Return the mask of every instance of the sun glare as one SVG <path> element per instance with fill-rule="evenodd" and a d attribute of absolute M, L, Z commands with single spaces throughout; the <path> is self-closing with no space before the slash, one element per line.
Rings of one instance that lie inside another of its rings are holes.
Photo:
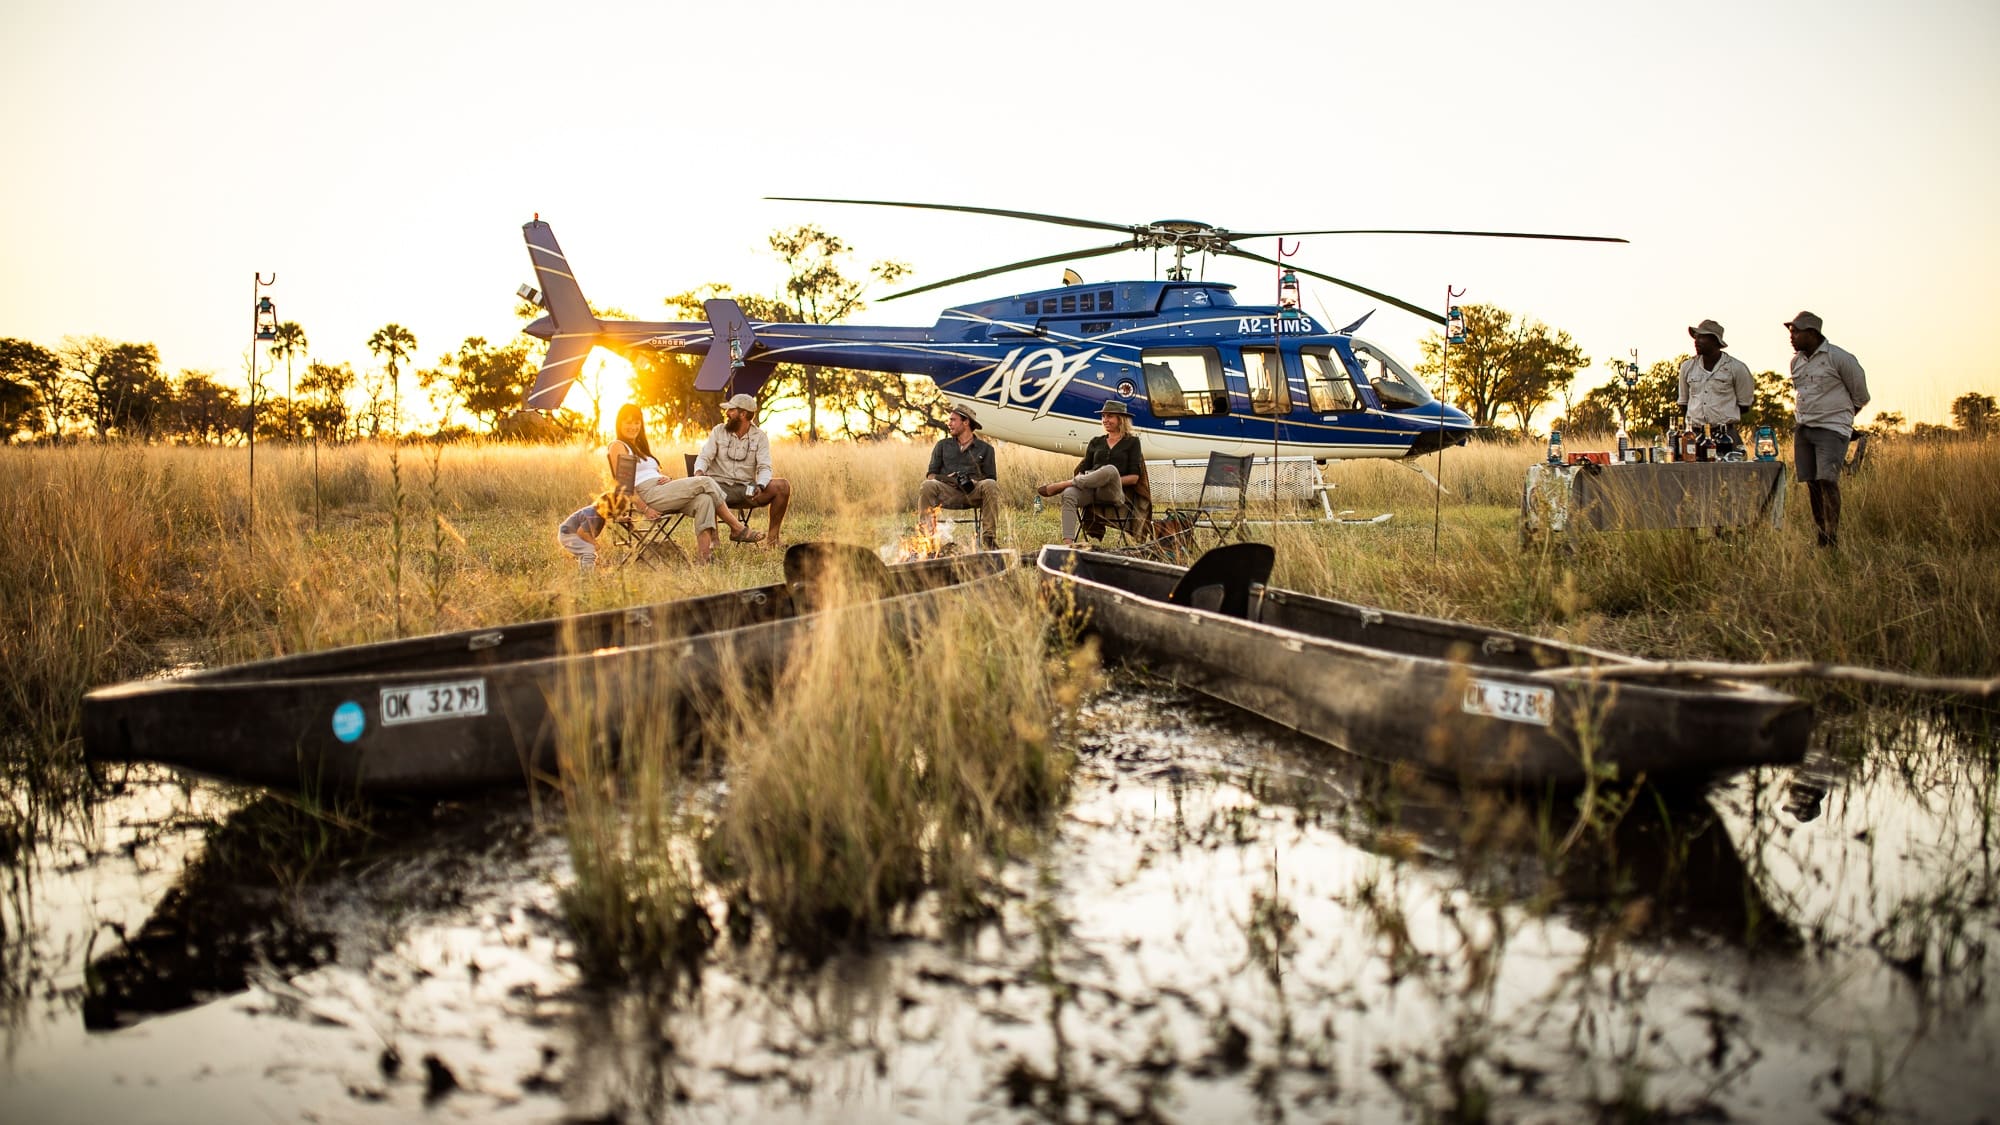
<path fill-rule="evenodd" d="M 593 350 L 586 360 L 583 382 L 573 391 L 569 406 L 583 412 L 591 409 L 588 399 L 595 398 L 599 404 L 600 436 L 611 436 L 617 408 L 632 400 L 635 371 L 628 361 L 607 349 L 600 347 Z"/>

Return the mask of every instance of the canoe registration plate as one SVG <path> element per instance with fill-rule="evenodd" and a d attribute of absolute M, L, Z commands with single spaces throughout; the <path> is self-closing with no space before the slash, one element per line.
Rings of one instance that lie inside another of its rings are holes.
<path fill-rule="evenodd" d="M 410 723 L 486 715 L 486 680 L 481 678 L 409 685 L 380 689 L 380 713 L 382 725 L 389 726 Z"/>
<path fill-rule="evenodd" d="M 1468 683 L 1462 705 L 1463 712 L 1505 720 L 1546 726 L 1551 724 L 1554 716 L 1554 692 L 1552 688 L 1524 686 L 1511 683 L 1474 678 Z"/>

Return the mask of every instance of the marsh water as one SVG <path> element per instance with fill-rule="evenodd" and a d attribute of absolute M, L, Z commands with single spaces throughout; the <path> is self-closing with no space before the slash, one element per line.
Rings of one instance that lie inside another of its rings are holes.
<path fill-rule="evenodd" d="M 583 978 L 559 902 L 569 863 L 556 807 L 519 793 L 371 813 L 363 828 L 267 833 L 271 798 L 146 770 L 117 775 L 108 794 L 7 842 L 0 1120 L 26 1121 L 711 1120 L 1509 1120 L 1980 1121 L 2000 1105 L 2000 1022 L 1991 1005 L 1996 973 L 1995 743 L 1985 720 L 1935 713 L 1827 713 L 1804 766 L 1748 772 L 1701 796 L 1603 793 L 1580 814 L 1573 799 L 1463 794 L 1361 767 L 1326 748 L 1161 686 L 1121 678 L 1083 716 L 1077 786 L 1058 823 L 1001 872 L 992 918 L 948 931 L 920 907 L 889 937 L 809 965 L 775 955 L 756 941 L 717 943 L 692 989 L 597 988 Z"/>

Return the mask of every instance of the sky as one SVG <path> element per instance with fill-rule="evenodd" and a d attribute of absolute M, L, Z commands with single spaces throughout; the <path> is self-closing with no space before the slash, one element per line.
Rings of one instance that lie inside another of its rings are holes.
<path fill-rule="evenodd" d="M 770 202 L 775 194 L 958 203 L 1131 223 L 1185 217 L 1240 231 L 1394 226 L 1620 235 L 1630 246 L 1385 236 L 1306 237 L 1297 262 L 1439 308 L 1447 286 L 1569 332 L 1594 362 L 1578 385 L 1600 384 L 1636 348 L 1642 366 L 1689 351 L 1686 326 L 1713 317 L 1753 370 L 1784 369 L 1791 352 L 1782 321 L 1807 308 L 1865 365 L 1877 408 L 1938 422 L 1965 390 L 2000 394 L 2000 353 L 1978 336 L 1997 303 L 1990 263 L 2000 260 L 2000 6 L 1988 1 L 1624 4 L 1562 0 L 1430 3 L 915 3 L 427 2 L 271 3 L 8 0 L 0 12 L 9 65 L 0 69 L 0 203 L 16 225 L 0 257 L 0 334 L 55 347 L 68 335 L 157 344 L 164 366 L 242 382 L 259 271 L 281 316 L 305 327 L 313 359 L 373 366 L 364 341 L 387 322 L 410 328 L 427 363 L 473 336 L 512 339 L 514 288 L 532 278 L 519 227 L 537 213 L 550 222 L 592 302 L 663 319 L 662 297 L 712 281 L 774 294 L 783 276 L 765 241 L 774 229 L 815 222 L 856 248 L 855 270 L 886 257 L 913 265 L 912 284 L 1116 239 L 1096 232 L 969 215 Z M 930 324 L 943 307 L 1057 284 L 1057 266 L 868 306 L 857 323 Z M 1429 324 L 1386 307 L 1361 332 L 1413 362 Z M 1370 298 L 1308 279 L 1306 307 L 1341 325 L 1370 310 Z M 1275 296 L 1271 267 L 1225 258 L 1206 270 L 1261 304 Z M 1087 280 L 1153 276 L 1150 254 L 1078 261 Z"/>

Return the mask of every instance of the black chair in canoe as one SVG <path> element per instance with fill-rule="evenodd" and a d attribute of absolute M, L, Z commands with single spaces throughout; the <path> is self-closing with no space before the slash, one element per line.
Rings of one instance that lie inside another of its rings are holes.
<path fill-rule="evenodd" d="M 1205 553 L 1188 568 L 1167 597 L 1170 604 L 1208 610 L 1227 616 L 1249 620 L 1251 588 L 1267 584 L 1275 562 L 1275 548 L 1270 544 L 1258 542 L 1240 542 L 1217 547 Z"/>

